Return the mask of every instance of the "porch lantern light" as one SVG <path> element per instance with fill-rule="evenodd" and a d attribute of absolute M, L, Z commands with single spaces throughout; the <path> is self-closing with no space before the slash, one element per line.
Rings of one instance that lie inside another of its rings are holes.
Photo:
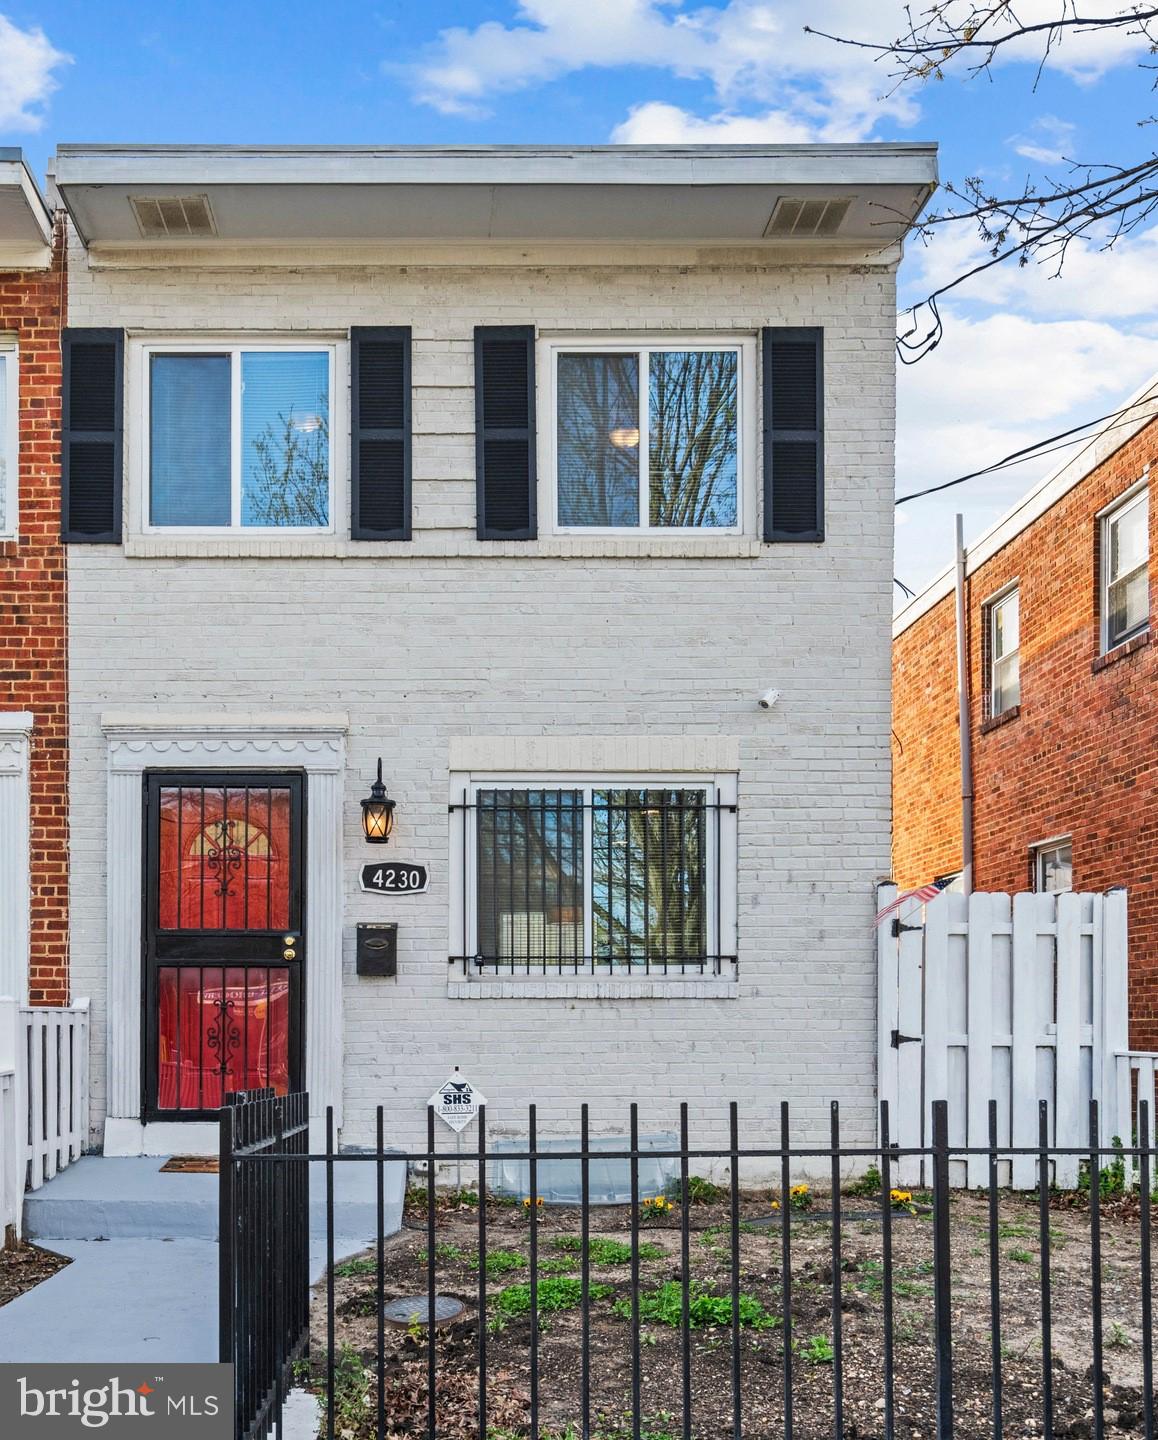
<path fill-rule="evenodd" d="M 368 843 L 387 844 L 392 832 L 395 806 L 396 802 L 388 797 L 382 777 L 382 761 L 379 756 L 377 767 L 377 777 L 371 788 L 369 796 L 361 801 L 363 830 Z"/>

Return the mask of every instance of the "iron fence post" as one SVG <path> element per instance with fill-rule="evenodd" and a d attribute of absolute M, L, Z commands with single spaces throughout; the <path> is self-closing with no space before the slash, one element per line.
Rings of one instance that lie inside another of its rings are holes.
<path fill-rule="evenodd" d="M 233 1186 L 233 1111 L 227 1104 L 220 1111 L 219 1130 L 219 1361 L 233 1365 L 235 1336 L 234 1295 L 235 1291 L 234 1270 L 234 1238 L 235 1232 Z"/>
<path fill-rule="evenodd" d="M 939 1440 L 953 1440 L 952 1345 L 948 1110 L 947 1101 L 939 1100 L 932 1103 L 934 1241 L 935 1352 L 936 1372 L 936 1433 Z"/>

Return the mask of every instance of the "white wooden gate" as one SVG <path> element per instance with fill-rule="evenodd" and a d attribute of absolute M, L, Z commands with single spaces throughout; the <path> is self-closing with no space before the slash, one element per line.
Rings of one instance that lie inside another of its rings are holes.
<path fill-rule="evenodd" d="M 1088 1142 L 1090 1098 L 1100 1100 L 1105 1142 L 1122 1122 L 1120 1058 L 1128 1048 L 1126 892 L 1104 894 L 943 894 L 924 906 L 913 899 L 878 926 L 879 1096 L 889 1101 L 891 1140 L 902 1148 L 930 1144 L 932 1101 L 948 1100 L 951 1145 L 970 1148 L 989 1144 L 989 1100 L 997 1102 L 998 1144 L 1007 1148 L 1038 1145 L 1040 1099 L 1048 1101 L 1051 1146 L 1079 1146 Z M 1024 1155 L 1010 1161 L 1001 1180 L 1019 1189 L 1036 1188 L 1036 1158 Z M 977 1154 L 954 1164 L 954 1184 L 986 1185 L 987 1157 Z M 929 1182 L 927 1159 L 901 1157 L 899 1183 L 915 1186 Z M 1055 1183 L 1071 1188 L 1077 1181 L 1079 1157 L 1057 1159 Z M 879 887 L 878 911 L 896 898 L 895 886 Z"/>
<path fill-rule="evenodd" d="M 88 1125 L 89 1000 L 81 998 L 68 1007 L 20 1007 L 14 998 L 0 997 L 0 1247 L 8 1230 L 20 1236 L 24 1191 L 37 1189 L 83 1154 Z"/>

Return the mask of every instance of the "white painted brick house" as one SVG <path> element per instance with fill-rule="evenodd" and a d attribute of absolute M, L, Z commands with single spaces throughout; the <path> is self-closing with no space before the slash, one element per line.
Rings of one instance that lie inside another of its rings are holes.
<path fill-rule="evenodd" d="M 315 1114 L 335 1106 L 344 1143 L 368 1143 L 381 1102 L 394 1144 L 423 1135 L 425 1100 L 456 1066 L 487 1094 L 492 1130 L 518 1132 L 535 1100 L 542 1132 L 573 1131 L 584 1099 L 598 1129 L 621 1129 L 636 1098 L 644 1129 L 670 1128 L 687 1098 L 695 1136 L 713 1134 L 735 1098 L 750 1139 L 786 1097 L 813 1131 L 839 1098 L 850 1137 L 872 1130 L 875 1041 L 873 882 L 889 870 L 889 627 L 892 542 L 895 272 L 904 232 L 936 181 L 932 146 L 700 149 L 289 150 L 63 147 L 55 177 L 72 222 L 64 421 L 70 591 L 73 989 L 94 999 L 93 1122 L 109 1153 L 163 1152 L 212 1144 L 211 1113 L 223 1085 L 307 1085 Z M 397 975 L 358 974 L 357 925 L 397 923 Z M 360 889 L 361 867 L 387 858 L 427 868 L 423 893 L 386 895 Z M 395 811 L 388 845 L 367 843 L 361 811 L 379 760 Z"/>

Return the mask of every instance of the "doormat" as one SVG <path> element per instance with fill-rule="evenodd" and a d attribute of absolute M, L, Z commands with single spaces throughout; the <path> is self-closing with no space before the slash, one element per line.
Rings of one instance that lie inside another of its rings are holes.
<path fill-rule="evenodd" d="M 175 1156 L 168 1159 L 160 1169 L 160 1173 L 192 1173 L 215 1174 L 219 1173 L 219 1161 L 217 1157 L 205 1156 Z"/>

